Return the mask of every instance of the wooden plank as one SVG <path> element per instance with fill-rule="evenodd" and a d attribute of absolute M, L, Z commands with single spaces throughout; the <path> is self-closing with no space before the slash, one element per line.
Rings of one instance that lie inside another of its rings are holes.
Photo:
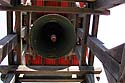
<path fill-rule="evenodd" d="M 6 77 L 3 83 L 15 83 L 15 74 L 13 73 L 8 73 L 6 76 Z"/>
<path fill-rule="evenodd" d="M 103 64 L 108 71 L 112 74 L 112 77 L 113 75 L 115 79 L 116 79 L 120 78 L 118 77 L 119 73 L 119 65 L 117 61 L 115 61 L 107 51 L 109 50 L 105 48 L 102 44 L 102 42 L 101 42 L 95 37 L 88 37 L 88 41 L 87 44 L 88 46 L 97 57 Z"/>
<path fill-rule="evenodd" d="M 93 22 L 92 27 L 91 36 L 97 37 L 98 29 L 99 19 L 99 15 L 93 15 Z M 90 49 L 89 51 L 88 64 L 91 65 L 93 65 L 94 61 L 94 55 L 91 51 Z"/>
<path fill-rule="evenodd" d="M 125 3 L 125 0 L 96 0 L 95 5 L 94 3 L 94 8 L 97 9 L 101 10 L 108 9 L 121 4 Z"/>
<path fill-rule="evenodd" d="M 4 38 L 0 40 L 0 62 L 5 58 L 7 54 L 11 52 L 17 44 L 17 35 L 15 34 L 10 34 L 4 37 Z"/>
<path fill-rule="evenodd" d="M 110 13 L 110 11 L 108 10 L 104 10 L 102 11 L 98 10 L 94 10 L 90 8 L 84 8 L 70 7 L 56 7 L 42 6 L 23 6 L 9 7 L 4 7 L 0 6 L 1 11 L 2 10 L 11 11 L 20 11 L 35 12 L 49 12 L 64 13 L 72 13 L 76 14 L 80 13 L 85 14 L 94 14 L 109 15 Z"/>
<path fill-rule="evenodd" d="M 78 70 L 68 70 L 70 71 L 64 70 L 53 70 L 56 68 L 57 69 L 58 67 L 58 69 L 63 67 L 61 66 L 35 66 L 33 67 L 38 67 L 42 70 L 37 70 L 31 69 L 25 66 L 21 65 L 17 68 L 19 69 L 15 69 L 18 67 L 16 66 L 0 66 L 0 71 L 3 73 L 5 73 L 9 71 L 10 72 L 15 72 L 15 74 L 44 74 L 49 75 L 53 74 L 51 75 L 63 74 L 61 75 L 65 74 L 63 75 L 77 74 L 95 74 L 93 73 L 98 74 L 100 74 L 102 70 L 98 68 L 99 69 L 93 69 L 93 67 L 91 66 L 83 66 L 81 70 L 80 71 Z M 74 65 L 73 67 L 75 67 Z"/>
<path fill-rule="evenodd" d="M 81 57 L 81 65 L 85 65 L 86 63 L 86 58 L 87 44 L 87 38 L 89 34 L 89 31 L 90 19 L 91 16 L 90 15 L 86 15 L 83 19 L 84 19 L 83 24 L 83 33 L 82 44 Z"/>
<path fill-rule="evenodd" d="M 30 79 L 26 78 L 19 78 L 19 81 L 24 82 L 80 82 L 84 80 L 85 79 L 36 79 L 38 78 L 34 79 L 31 77 Z"/>
<path fill-rule="evenodd" d="M 21 29 L 22 31 L 21 27 L 22 29 L 22 13 L 20 11 L 16 11 L 18 12 L 15 12 L 16 18 L 16 22 L 15 26 L 16 28 L 16 32 L 18 36 L 18 41 L 16 49 L 17 57 L 16 62 L 17 60 L 16 64 L 20 65 L 21 64 L 22 50 L 22 40 L 21 36 L 22 32 Z"/>

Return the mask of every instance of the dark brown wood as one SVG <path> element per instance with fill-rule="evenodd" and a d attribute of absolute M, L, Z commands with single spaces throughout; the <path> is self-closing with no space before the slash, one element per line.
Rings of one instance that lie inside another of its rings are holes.
<path fill-rule="evenodd" d="M 9 34 L 13 33 L 13 11 L 7 11 L 7 34 Z M 13 50 L 9 53 L 8 54 L 8 64 L 10 65 L 14 65 L 14 51 Z"/>
<path fill-rule="evenodd" d="M 84 19 L 83 24 L 83 34 L 82 43 L 81 56 L 81 65 L 85 65 L 86 63 L 86 52 L 88 48 L 87 47 L 87 38 L 89 34 L 89 29 L 90 25 L 89 27 L 90 23 L 90 19 L 91 15 L 87 15 L 82 19 Z"/>
<path fill-rule="evenodd" d="M 91 36 L 97 37 L 98 29 L 99 19 L 99 15 L 93 15 L 93 22 L 92 27 Z M 89 54 L 88 63 L 89 65 L 93 65 L 94 61 L 94 54 L 90 51 L 92 50 L 89 50 Z"/>
<path fill-rule="evenodd" d="M 6 77 L 3 83 L 15 83 L 15 74 L 13 73 L 8 73 L 6 76 Z"/>
<path fill-rule="evenodd" d="M 15 12 L 16 18 L 16 25 L 15 25 L 17 36 L 18 34 L 18 41 L 16 49 L 17 57 L 16 62 L 17 60 L 16 64 L 19 65 L 20 65 L 22 60 L 21 61 L 22 55 L 22 40 L 21 36 L 22 32 L 21 30 L 22 26 L 22 13 L 20 11 L 16 11 L 18 12 Z"/>
<path fill-rule="evenodd" d="M 99 41 L 96 37 L 88 37 L 88 41 L 87 44 L 88 46 L 97 57 L 103 64 L 106 69 L 112 74 L 112 77 L 113 75 L 115 79 L 116 79 L 120 78 L 118 77 L 119 73 L 119 65 L 117 61 L 113 59 L 109 53 L 107 51 L 109 50 L 107 49 L 103 46 L 103 43 Z"/>
<path fill-rule="evenodd" d="M 118 5 L 125 3 L 125 0 L 96 0 L 94 7 L 96 9 L 102 10 L 111 8 Z"/>
<path fill-rule="evenodd" d="M 17 44 L 17 35 L 15 34 L 10 34 L 4 37 L 4 38 L 0 40 L 0 63 L 7 55 L 7 54 L 11 52 Z"/>
<path fill-rule="evenodd" d="M 85 14 L 97 14 L 101 15 L 99 14 L 104 15 L 109 15 L 110 13 L 110 11 L 108 10 L 102 10 L 104 11 L 98 10 L 94 10 L 90 8 L 84 8 L 70 7 L 55 7 L 41 6 L 42 7 L 38 6 L 22 6 L 10 7 L 6 7 L 0 6 L 1 11 L 2 10 L 11 11 L 23 11 L 32 12 L 30 11 L 35 12 L 49 12 L 64 13 L 72 13 L 76 14 L 80 13 Z"/>
<path fill-rule="evenodd" d="M 7 34 L 9 34 L 13 33 L 13 11 L 7 11 Z"/>
<path fill-rule="evenodd" d="M 31 52 L 30 41 L 30 34 L 31 22 L 31 17 L 32 13 L 31 12 L 27 12 L 27 19 L 26 26 L 27 26 L 26 30 L 27 28 L 26 32 L 27 30 L 26 34 L 26 38 L 27 48 L 27 52 L 29 52 L 29 56 L 27 57 L 32 57 L 30 56 Z M 28 58 L 28 65 L 29 63 L 30 65 L 31 60 L 29 60 L 31 58 Z"/>

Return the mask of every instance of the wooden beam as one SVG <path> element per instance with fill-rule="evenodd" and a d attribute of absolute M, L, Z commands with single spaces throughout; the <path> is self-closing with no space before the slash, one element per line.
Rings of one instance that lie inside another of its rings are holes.
<path fill-rule="evenodd" d="M 36 67 L 37 68 L 38 67 L 42 70 L 37 70 L 31 69 L 25 66 L 21 65 L 18 67 L 18 68 L 17 70 L 17 66 L 0 66 L 0 71 L 1 73 L 5 73 L 9 71 L 10 72 L 15 72 L 15 74 L 43 74 L 50 75 L 54 75 L 63 74 L 61 75 L 65 74 L 63 75 L 77 74 L 100 74 L 102 70 L 98 68 L 99 69 L 95 69 L 91 66 L 83 66 L 81 70 L 80 68 L 80 71 L 76 70 L 68 70 L 70 71 L 65 70 L 61 71 L 62 70 L 53 70 L 56 68 L 61 67 L 62 69 L 62 66 L 34 66 L 34 69 Z"/>
<path fill-rule="evenodd" d="M 7 11 L 7 35 L 10 34 L 14 33 L 13 32 L 13 11 Z M 8 54 L 8 64 L 10 65 L 14 65 L 14 54 L 13 50 L 9 53 Z"/>
<path fill-rule="evenodd" d="M 83 23 L 83 33 L 82 44 L 81 57 L 81 65 L 86 65 L 86 52 L 88 48 L 87 47 L 87 38 L 89 34 L 89 30 L 90 20 L 91 15 L 87 15 L 82 19 L 84 20 Z"/>
<path fill-rule="evenodd" d="M 85 79 L 71 79 L 73 78 L 67 79 L 59 79 L 61 78 L 55 79 L 43 79 L 39 78 L 41 79 L 31 77 L 29 78 L 19 78 L 19 81 L 24 82 L 80 82 L 84 80 Z"/>
<path fill-rule="evenodd" d="M 31 28 L 31 21 L 32 19 L 31 18 L 32 18 L 32 13 L 31 12 L 27 12 L 27 21 L 26 21 L 26 26 L 28 27 L 26 28 L 27 30 L 26 30 L 27 32 L 26 33 L 27 52 L 29 52 L 29 56 L 28 57 L 31 57 L 30 54 L 31 53 L 31 47 L 30 47 L 30 28 Z M 28 58 L 28 64 L 30 64 L 31 62 L 30 58 Z M 42 59 L 43 59 L 43 58 Z M 43 60 L 42 61 L 43 61 Z"/>
<path fill-rule="evenodd" d="M 113 59 L 109 53 L 107 51 L 109 50 L 105 48 L 102 44 L 102 42 L 101 42 L 95 37 L 88 37 L 88 41 L 87 44 L 88 46 L 97 57 L 103 64 L 106 69 L 112 74 L 112 77 L 113 75 L 115 79 L 116 79 L 120 78 L 118 77 L 119 73 L 119 65 L 117 61 Z"/>
<path fill-rule="evenodd" d="M 97 37 L 98 29 L 99 19 L 99 15 L 93 15 L 93 22 L 92 27 L 91 36 L 96 37 Z M 89 54 L 88 63 L 89 65 L 93 65 L 94 61 L 94 54 L 90 51 L 92 50 L 89 50 Z"/>
<path fill-rule="evenodd" d="M 121 64 L 122 56 L 123 51 L 125 44 L 122 44 L 120 45 L 108 50 L 108 54 L 109 52 L 113 58 L 120 64 Z"/>
<path fill-rule="evenodd" d="M 21 61 L 22 53 L 22 40 L 21 36 L 22 32 L 22 13 L 20 11 L 16 11 L 18 12 L 15 12 L 16 18 L 16 25 L 15 25 L 17 36 L 18 34 L 18 41 L 16 49 L 17 57 L 16 62 L 17 60 L 16 64 L 19 65 L 20 65 L 22 60 Z"/>
<path fill-rule="evenodd" d="M 94 9 L 105 10 L 103 9 L 108 9 L 121 4 L 125 3 L 125 0 L 96 0 L 96 2 L 94 4 Z"/>
<path fill-rule="evenodd" d="M 6 76 L 6 77 L 3 83 L 15 83 L 15 74 L 13 73 L 8 73 Z"/>
<path fill-rule="evenodd" d="M 114 78 L 110 72 L 107 72 L 109 71 L 105 68 L 104 68 L 108 82 L 109 83 L 118 83 L 116 79 Z M 100 76 L 100 78 L 101 78 L 101 77 Z"/>
<path fill-rule="evenodd" d="M 17 44 L 17 35 L 15 34 L 10 34 L 8 35 L 2 39 L 0 41 L 0 62 L 5 58 L 7 54 L 11 52 Z"/>
<path fill-rule="evenodd" d="M 23 6 L 9 7 L 4 7 L 0 6 L 1 11 L 2 10 L 11 11 L 20 11 L 35 12 L 49 12 L 64 13 L 69 13 L 80 14 L 78 13 L 87 14 L 94 14 L 109 15 L 110 13 L 110 11 L 109 10 L 105 10 L 101 11 L 99 10 L 94 10 L 90 8 L 84 8 L 70 7 L 56 7 L 42 6 Z"/>

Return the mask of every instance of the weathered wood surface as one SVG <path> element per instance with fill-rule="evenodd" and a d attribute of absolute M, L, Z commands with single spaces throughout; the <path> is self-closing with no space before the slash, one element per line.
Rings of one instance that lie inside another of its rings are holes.
<path fill-rule="evenodd" d="M 2 39 L 0 41 L 0 63 L 7 55 L 7 54 L 11 52 L 17 44 L 17 35 L 15 34 L 10 34 L 8 35 Z"/>
<path fill-rule="evenodd" d="M 93 22 L 92 27 L 91 36 L 96 37 L 97 37 L 98 29 L 99 19 L 99 15 L 93 15 Z M 90 51 L 92 50 L 89 50 L 89 54 L 88 63 L 89 65 L 93 65 L 94 61 L 94 54 Z"/>
<path fill-rule="evenodd" d="M 6 76 L 6 77 L 3 83 L 15 83 L 15 74 L 13 73 L 8 73 Z"/>
<path fill-rule="evenodd" d="M 96 0 L 96 2 L 94 4 L 94 8 L 97 9 L 101 10 L 108 9 L 121 4 L 125 3 L 125 0 Z"/>
<path fill-rule="evenodd" d="M 0 6 L 0 10 L 11 11 L 23 11 L 32 12 L 30 11 L 35 12 L 49 12 L 64 13 L 69 13 L 80 14 L 78 13 L 87 14 L 97 14 L 101 15 L 99 14 L 105 15 L 109 15 L 110 13 L 110 11 L 108 10 L 104 10 L 102 11 L 98 10 L 94 10 L 90 8 L 84 8 L 70 7 L 55 7 L 41 6 L 43 7 L 37 6 L 22 6 L 10 7 L 6 7 Z"/>
<path fill-rule="evenodd" d="M 87 47 L 87 38 L 89 34 L 90 21 L 91 15 L 86 15 L 83 19 L 83 35 L 82 42 L 80 43 L 82 43 L 81 56 L 81 65 L 85 65 L 86 63 L 86 52 L 88 48 Z"/>
<path fill-rule="evenodd" d="M 16 13 L 15 11 L 16 21 L 16 25 L 15 25 L 17 36 L 18 34 L 18 42 L 16 48 L 17 57 L 16 59 L 17 63 L 16 61 L 17 65 L 20 65 L 22 60 L 21 61 L 22 55 L 22 40 L 21 36 L 22 32 L 22 12 L 18 11 Z"/>
<path fill-rule="evenodd" d="M 122 56 L 124 45 L 125 44 L 122 44 L 118 46 L 111 49 L 109 49 L 108 53 L 110 53 L 113 58 L 120 64 L 121 64 Z"/>
<path fill-rule="evenodd" d="M 93 73 L 98 74 L 102 73 L 101 72 L 101 69 L 100 68 L 96 69 L 95 69 L 91 66 L 83 66 L 81 70 L 80 71 L 78 70 L 68 70 L 70 71 L 64 70 L 57 70 L 57 71 L 53 69 L 57 69 L 58 67 L 63 68 L 60 66 L 36 66 L 33 68 L 38 67 L 37 69 L 39 68 L 39 70 L 30 69 L 30 68 L 27 67 L 23 65 L 20 65 L 17 69 L 17 66 L 0 66 L 0 71 L 3 73 L 5 73 L 9 71 L 10 72 L 15 72 L 17 74 L 49 74 L 47 75 L 56 74 L 54 75 L 59 74 L 63 74 L 61 75 L 65 74 L 63 75 L 72 74 L 95 74 Z"/>
<path fill-rule="evenodd" d="M 109 83 L 117 83 L 117 81 L 108 70 L 104 67 L 105 72 L 108 82 Z M 99 77 L 102 79 L 104 78 Z"/>
<path fill-rule="evenodd" d="M 118 74 L 119 76 L 119 63 L 111 57 L 111 56 L 107 51 L 109 50 L 107 49 L 103 46 L 102 42 L 101 42 L 95 37 L 88 37 L 88 41 L 87 44 L 88 46 L 97 57 L 103 64 L 106 69 L 112 74 L 112 77 L 113 75 L 115 79 L 118 79 L 119 78 Z"/>
<path fill-rule="evenodd" d="M 120 67 L 119 77 L 119 81 L 121 81 L 121 83 L 125 83 L 125 43 L 124 45 L 122 55 L 122 57 Z"/>

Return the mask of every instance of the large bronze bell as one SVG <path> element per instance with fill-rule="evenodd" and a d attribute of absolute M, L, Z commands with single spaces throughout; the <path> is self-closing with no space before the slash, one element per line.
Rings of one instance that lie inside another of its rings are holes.
<path fill-rule="evenodd" d="M 34 50 L 37 53 L 46 58 L 57 58 L 61 56 L 65 56 L 67 54 L 71 51 L 75 44 L 75 33 L 73 25 L 67 18 L 61 15 L 55 14 L 49 14 L 45 15 L 41 17 L 35 21 L 31 30 L 31 37 L 30 35 L 31 46 Z"/>

